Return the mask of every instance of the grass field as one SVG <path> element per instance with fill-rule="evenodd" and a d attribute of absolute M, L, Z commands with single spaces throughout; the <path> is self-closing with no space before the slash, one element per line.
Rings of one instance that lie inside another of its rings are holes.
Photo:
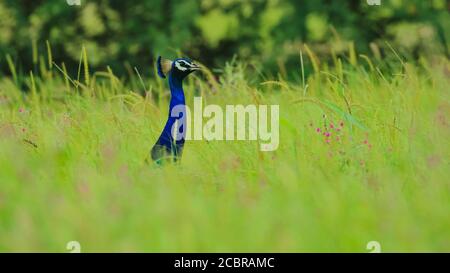
<path fill-rule="evenodd" d="M 208 71 L 190 77 L 185 88 L 188 106 L 195 96 L 202 96 L 205 104 L 278 104 L 280 108 L 280 147 L 274 152 L 261 152 L 256 141 L 187 141 L 181 164 L 158 167 L 144 161 L 163 127 L 167 114 L 169 93 L 166 83 L 154 77 L 143 79 L 147 95 L 138 77 L 124 83 L 110 71 L 94 73 L 88 69 L 87 57 L 82 61 L 79 75 L 70 79 L 64 76 L 64 67 L 42 57 L 40 67 L 32 74 L 17 73 L 11 58 L 2 59 L 2 65 L 8 65 L 13 76 L 0 78 L 0 251 L 37 251 L 66 252 L 67 241 L 80 241 L 82 252 L 102 251 L 189 252 L 301 252 L 305 251 L 332 252 L 368 252 L 365 245 L 370 241 L 379 241 L 383 252 L 414 251 L 450 251 L 450 171 L 449 166 L 450 138 L 449 63 L 445 57 L 410 62 L 399 56 L 388 61 L 372 60 L 354 53 L 329 64 L 322 62 L 310 51 L 302 56 L 306 63 L 298 65 L 298 80 L 284 81 L 285 75 L 269 78 L 258 75 L 251 66 L 233 62 L 224 67 L 217 82 Z"/>

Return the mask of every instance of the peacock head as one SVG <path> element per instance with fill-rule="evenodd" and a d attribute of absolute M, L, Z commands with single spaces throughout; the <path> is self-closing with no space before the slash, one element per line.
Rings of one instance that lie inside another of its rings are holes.
<path fill-rule="evenodd" d="M 194 63 L 188 58 L 178 58 L 172 61 L 167 59 L 162 59 L 160 55 L 157 60 L 157 65 L 158 75 L 162 78 L 166 78 L 166 76 L 170 74 L 175 77 L 181 80 L 183 79 L 191 73 L 197 70 L 200 70 L 200 66 Z"/>

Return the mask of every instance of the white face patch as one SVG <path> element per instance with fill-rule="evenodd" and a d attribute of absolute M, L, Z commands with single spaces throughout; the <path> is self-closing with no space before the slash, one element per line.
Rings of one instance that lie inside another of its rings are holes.
<path fill-rule="evenodd" d="M 175 62 L 175 66 L 178 70 L 182 71 L 186 71 L 188 69 L 187 67 L 183 67 L 181 64 L 181 62 L 182 62 L 188 66 L 190 66 L 190 64 L 183 60 L 179 60 Z"/>

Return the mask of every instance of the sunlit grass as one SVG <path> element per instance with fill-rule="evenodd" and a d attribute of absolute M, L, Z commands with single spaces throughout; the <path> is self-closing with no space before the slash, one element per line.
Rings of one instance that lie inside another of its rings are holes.
<path fill-rule="evenodd" d="M 379 240 L 383 251 L 450 251 L 449 195 L 450 109 L 448 87 L 449 61 L 412 63 L 372 64 L 368 58 L 352 59 L 352 64 L 339 61 L 332 67 L 311 62 L 315 72 L 305 78 L 303 65 L 297 70 L 306 81 L 260 80 L 243 65 L 234 63 L 225 68 L 218 82 L 209 73 L 191 78 L 186 87 L 188 105 L 192 106 L 193 95 L 202 95 L 205 104 L 280 104 L 280 146 L 276 152 L 260 152 L 258 142 L 242 141 L 187 141 L 181 164 L 160 167 L 145 164 L 146 157 L 162 129 L 167 113 L 168 90 L 164 83 L 154 79 L 146 83 L 147 96 L 141 96 L 117 78 L 110 69 L 89 76 L 86 50 L 82 50 L 83 78 L 67 79 L 65 66 L 43 65 L 40 71 L 26 76 L 18 75 L 10 58 L 6 59 L 13 70 L 13 78 L 1 78 L 0 84 L 0 251 L 48 251 L 65 252 L 66 243 L 73 240 L 79 241 L 83 251 L 147 251 L 267 251 L 286 252 L 309 251 L 347 251 L 366 252 L 367 241 Z M 309 58 L 316 58 L 308 47 Z"/>

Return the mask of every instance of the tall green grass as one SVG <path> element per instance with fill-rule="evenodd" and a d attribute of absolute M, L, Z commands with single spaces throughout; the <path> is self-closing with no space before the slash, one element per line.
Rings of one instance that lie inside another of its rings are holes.
<path fill-rule="evenodd" d="M 193 75 L 186 83 L 187 104 L 192 106 L 193 96 L 202 95 L 205 104 L 280 104 L 280 146 L 276 152 L 259 152 L 259 143 L 248 141 L 187 141 L 181 165 L 158 166 L 145 164 L 145 159 L 163 127 L 167 115 L 169 94 L 166 83 L 156 78 L 146 79 L 133 78 L 130 83 L 120 80 L 110 68 L 90 74 L 87 53 L 83 47 L 78 77 L 70 77 L 64 64 L 52 62 L 50 46 L 47 42 L 48 58 L 35 58 L 40 70 L 21 74 L 16 71 L 13 60 L 7 55 L 5 67 L 10 67 L 13 78 L 1 77 L 0 85 L 0 251 L 44 251 L 65 252 L 66 243 L 75 240 L 80 242 L 82 251 L 144 251 L 148 252 L 173 251 L 265 251 L 286 252 L 309 251 L 342 251 L 367 252 L 366 243 L 374 240 L 380 242 L 382 251 L 450 251 L 450 193 L 449 166 L 450 108 L 448 86 L 449 63 L 446 58 L 422 59 L 416 62 L 399 59 L 385 62 L 372 60 L 364 55 L 358 56 L 350 45 L 349 56 L 336 56 L 332 65 L 321 61 L 308 46 L 301 51 L 297 81 L 257 76 L 251 66 L 233 61 L 224 67 L 216 80 L 208 69 L 201 75 Z M 331 137 L 324 136 L 323 131 L 331 131 Z"/>

